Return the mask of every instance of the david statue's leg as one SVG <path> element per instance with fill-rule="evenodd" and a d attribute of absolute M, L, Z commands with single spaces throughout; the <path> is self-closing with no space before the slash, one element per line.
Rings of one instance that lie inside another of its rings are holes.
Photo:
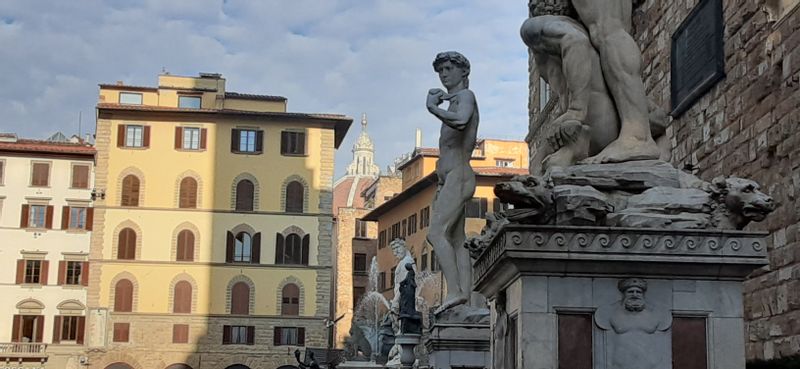
<path fill-rule="evenodd" d="M 601 68 L 610 92 L 615 102 L 621 121 L 620 136 L 597 155 L 585 161 L 590 163 L 621 162 L 632 160 L 657 159 L 660 151 L 651 136 L 648 113 L 648 104 L 641 76 L 641 67 L 642 59 L 641 52 L 635 41 L 625 29 L 629 28 L 631 12 L 631 0 L 573 0 L 573 4 L 589 31 L 591 40 L 600 55 Z"/>
<path fill-rule="evenodd" d="M 445 277 L 447 289 L 447 295 L 441 305 L 433 313 L 438 314 L 452 307 L 467 303 L 469 299 L 469 290 L 462 290 L 462 280 L 460 274 L 463 262 L 458 256 L 459 252 L 458 248 L 463 249 L 464 235 L 463 227 L 464 217 L 464 206 L 465 202 L 463 195 L 465 188 L 470 186 L 469 180 L 465 181 L 453 171 L 448 174 L 444 184 L 433 206 L 434 213 L 428 236 L 428 240 L 433 246 L 436 252 L 440 267 Z M 474 192 L 474 176 L 471 183 Z M 454 237 L 460 230 L 460 237 Z M 459 239 L 461 243 L 456 243 Z"/>

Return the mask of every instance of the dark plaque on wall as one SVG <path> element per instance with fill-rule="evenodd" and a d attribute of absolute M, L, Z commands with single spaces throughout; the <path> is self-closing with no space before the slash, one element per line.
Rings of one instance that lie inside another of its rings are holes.
<path fill-rule="evenodd" d="M 671 115 L 675 118 L 679 117 L 720 80 L 725 77 L 724 66 L 724 30 L 722 6 L 722 0 L 701 0 L 679 27 L 672 36 L 671 55 L 671 92 L 672 108 Z"/>

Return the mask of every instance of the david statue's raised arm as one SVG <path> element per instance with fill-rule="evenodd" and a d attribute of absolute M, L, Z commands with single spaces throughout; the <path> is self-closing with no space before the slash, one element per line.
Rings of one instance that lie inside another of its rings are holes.
<path fill-rule="evenodd" d="M 430 112 L 448 126 L 457 130 L 463 130 L 468 124 L 472 118 L 475 111 L 475 98 L 473 92 L 467 89 L 461 90 L 453 94 L 448 94 L 438 88 L 429 90 L 427 101 L 427 107 Z M 450 111 L 439 108 L 439 105 L 445 100 L 449 101 L 452 107 Z"/>

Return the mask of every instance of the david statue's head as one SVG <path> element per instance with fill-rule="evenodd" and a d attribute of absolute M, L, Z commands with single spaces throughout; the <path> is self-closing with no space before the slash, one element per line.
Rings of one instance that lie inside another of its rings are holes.
<path fill-rule="evenodd" d="M 618 284 L 618 290 L 623 293 L 623 298 L 622 302 L 625 309 L 632 312 L 639 312 L 645 309 L 645 304 L 644 295 L 647 289 L 647 283 L 643 279 L 637 278 L 622 279 Z"/>
<path fill-rule="evenodd" d="M 390 244 L 392 252 L 397 259 L 401 259 L 405 257 L 409 252 L 406 247 L 405 241 L 400 238 L 395 238 Z"/>
<path fill-rule="evenodd" d="M 456 87 L 463 82 L 463 88 L 469 88 L 470 63 L 466 57 L 459 52 L 451 51 L 438 53 L 433 63 L 433 68 L 438 73 L 441 82 L 448 91 Z"/>

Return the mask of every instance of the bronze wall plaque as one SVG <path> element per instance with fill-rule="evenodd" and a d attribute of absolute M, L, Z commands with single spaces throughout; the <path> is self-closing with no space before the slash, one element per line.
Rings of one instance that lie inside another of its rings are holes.
<path fill-rule="evenodd" d="M 701 0 L 679 27 L 672 36 L 671 55 L 671 92 L 672 108 L 671 115 L 676 119 L 687 110 L 701 97 L 719 81 L 725 77 L 724 42 L 724 32 L 722 0 Z"/>

